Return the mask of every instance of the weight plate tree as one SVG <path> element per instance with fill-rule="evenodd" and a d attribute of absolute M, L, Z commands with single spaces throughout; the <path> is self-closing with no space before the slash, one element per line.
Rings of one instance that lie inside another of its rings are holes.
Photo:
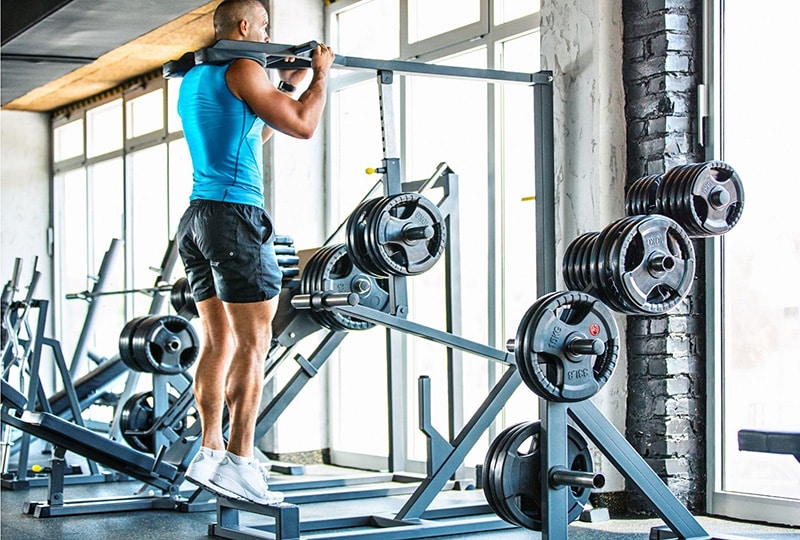
<path fill-rule="evenodd" d="M 665 313 L 679 304 L 690 292 L 695 273 L 695 254 L 691 240 L 684 230 L 673 220 L 666 216 L 654 214 L 650 215 L 625 217 L 613 222 L 599 233 L 587 233 L 574 239 L 565 251 L 562 267 L 562 273 L 567 289 L 586 292 L 597 297 L 613 309 L 622 313 L 651 315 Z"/>
<path fill-rule="evenodd" d="M 305 265 L 300 285 L 301 294 L 310 294 L 318 292 L 344 293 L 351 292 L 359 295 L 359 304 L 380 311 L 387 312 L 390 306 L 387 279 L 374 277 L 353 264 L 347 248 L 343 243 L 320 248 Z M 374 324 L 351 317 L 338 311 L 322 310 L 312 310 L 312 317 L 319 323 L 332 330 L 363 330 L 372 328 Z"/>
<path fill-rule="evenodd" d="M 443 216 L 436 205 L 419 193 L 400 193 L 392 196 L 367 200 L 356 208 L 348 219 L 346 229 L 346 244 L 355 264 L 375 277 L 418 275 L 430 269 L 439 259 L 446 247 L 447 231 Z"/>
<path fill-rule="evenodd" d="M 482 472 L 483 488 L 487 501 L 492 509 L 505 521 L 535 531 L 542 531 L 542 493 L 541 462 L 542 456 L 540 442 L 541 423 L 536 421 L 521 423 L 508 427 L 497 436 L 491 444 L 485 459 Z M 568 466 L 571 471 L 589 473 L 593 471 L 591 455 L 586 441 L 578 430 L 569 425 L 567 446 Z M 574 521 L 580 514 L 588 500 L 591 489 L 584 487 L 566 487 L 569 491 L 569 503 L 568 522 Z"/>
<path fill-rule="evenodd" d="M 619 334 L 617 325 L 610 310 L 600 301 L 586 293 L 570 291 L 552 293 L 539 298 L 524 315 L 519 325 L 515 340 L 507 345 L 509 350 L 514 353 L 517 366 L 524 383 L 539 396 L 549 401 L 572 402 L 584 400 L 596 394 L 605 384 L 613 372 L 619 352 Z"/>
<path fill-rule="evenodd" d="M 711 161 L 702 163 L 678 166 L 667 171 L 663 176 L 651 175 L 638 179 L 632 183 L 626 194 L 625 206 L 627 215 L 660 214 L 670 217 L 682 226 L 690 237 L 697 238 L 721 235 L 733 228 L 741 217 L 744 205 L 744 192 L 740 177 L 730 165 L 721 161 Z"/>

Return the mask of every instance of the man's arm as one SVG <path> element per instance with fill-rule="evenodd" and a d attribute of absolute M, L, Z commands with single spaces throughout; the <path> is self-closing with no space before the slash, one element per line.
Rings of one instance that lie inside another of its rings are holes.
<path fill-rule="evenodd" d="M 320 121 L 326 100 L 328 72 L 334 58 L 333 52 L 321 44 L 315 52 L 312 61 L 313 76 L 308 88 L 296 100 L 276 89 L 268 78 L 265 70 L 257 62 L 246 59 L 240 59 L 233 62 L 226 74 L 228 85 L 233 94 L 247 103 L 255 113 L 271 127 L 293 137 L 307 139 L 313 136 Z M 262 140 L 266 133 L 262 132 Z"/>

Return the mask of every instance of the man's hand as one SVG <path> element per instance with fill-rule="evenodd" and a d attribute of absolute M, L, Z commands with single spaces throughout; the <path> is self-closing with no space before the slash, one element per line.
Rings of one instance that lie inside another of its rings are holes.
<path fill-rule="evenodd" d="M 335 55 L 332 49 L 323 43 L 319 43 L 312 55 L 311 60 L 311 66 L 313 71 L 326 73 L 329 69 L 335 59 Z"/>

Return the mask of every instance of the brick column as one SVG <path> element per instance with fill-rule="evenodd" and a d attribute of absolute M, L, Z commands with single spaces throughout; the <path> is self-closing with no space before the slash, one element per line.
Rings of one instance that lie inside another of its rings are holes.
<path fill-rule="evenodd" d="M 704 289 L 703 241 L 696 241 L 697 273 L 691 295 L 669 314 L 655 317 L 629 316 L 627 323 L 628 371 L 628 392 L 625 436 L 685 505 L 693 512 L 704 512 L 706 487 L 705 418 Z M 661 173 L 674 166 L 704 160 L 702 149 L 695 144 L 696 88 L 702 67 L 702 50 L 700 46 L 702 2 L 698 0 L 623 0 L 624 52 L 623 76 L 626 95 L 627 147 L 627 184 L 645 175 Z M 651 506 L 633 486 L 627 486 L 627 511 L 636 514 L 653 514 Z"/>

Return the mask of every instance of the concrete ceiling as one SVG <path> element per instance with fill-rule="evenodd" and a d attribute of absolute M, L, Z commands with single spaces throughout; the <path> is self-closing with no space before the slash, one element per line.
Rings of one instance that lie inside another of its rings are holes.
<path fill-rule="evenodd" d="M 3 109 L 48 112 L 115 87 L 134 77 L 159 69 L 164 62 L 180 57 L 185 52 L 208 46 L 213 39 L 212 22 L 213 11 L 220 0 L 32 0 L 2 1 L 2 45 L 0 49 L 0 99 Z"/>

